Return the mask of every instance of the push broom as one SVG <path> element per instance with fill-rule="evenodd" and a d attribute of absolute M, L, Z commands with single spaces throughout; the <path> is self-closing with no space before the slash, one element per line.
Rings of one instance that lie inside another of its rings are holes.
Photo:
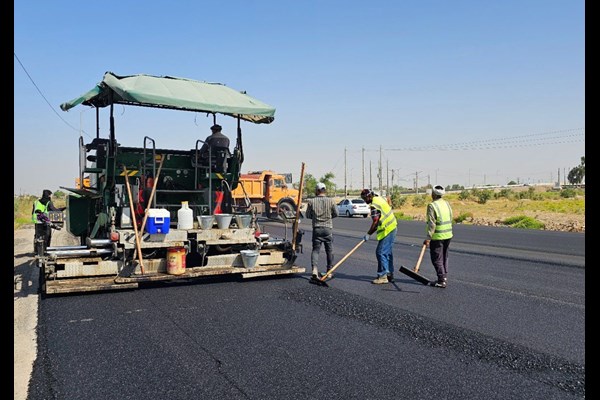
<path fill-rule="evenodd" d="M 412 270 L 400 265 L 400 272 L 401 272 L 416 280 L 425 285 L 429 285 L 430 281 L 426 278 L 419 274 L 418 273 L 419 268 L 425 252 L 427 245 L 423 244 L 417 263 L 414 269 Z"/>

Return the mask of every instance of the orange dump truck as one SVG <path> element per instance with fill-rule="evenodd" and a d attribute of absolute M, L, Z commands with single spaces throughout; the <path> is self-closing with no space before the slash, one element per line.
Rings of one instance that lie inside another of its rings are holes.
<path fill-rule="evenodd" d="M 298 190 L 292 187 L 292 174 L 282 174 L 267 170 L 255 171 L 240 175 L 238 186 L 232 192 L 233 201 L 236 206 L 242 208 L 253 208 L 258 213 L 270 216 L 275 216 L 282 212 L 288 214 L 295 215 L 298 197 Z"/>

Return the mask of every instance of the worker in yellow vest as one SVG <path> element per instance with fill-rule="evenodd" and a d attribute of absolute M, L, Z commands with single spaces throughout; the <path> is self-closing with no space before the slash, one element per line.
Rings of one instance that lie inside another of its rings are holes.
<path fill-rule="evenodd" d="M 377 236 L 378 244 L 376 250 L 376 256 L 378 264 L 377 269 L 377 277 L 371 282 L 374 284 L 386 284 L 393 281 L 394 266 L 393 261 L 393 246 L 397 230 L 397 220 L 391 207 L 383 197 L 377 195 L 370 189 L 363 189 L 361 193 L 361 197 L 371 208 L 371 213 L 372 223 L 367 233 L 363 238 L 366 242 L 370 235 L 377 231 Z"/>
<path fill-rule="evenodd" d="M 43 192 L 42 197 L 34 202 L 32 210 L 32 221 L 35 225 L 34 242 L 34 254 L 36 251 L 36 240 L 39 238 L 43 240 L 44 245 L 44 249 L 50 246 L 52 230 L 53 225 L 50 221 L 49 216 L 49 211 L 61 211 L 65 209 L 55 207 L 51 200 L 52 192 L 46 188 Z"/>
<path fill-rule="evenodd" d="M 437 281 L 432 283 L 432 286 L 446 288 L 447 284 L 448 262 L 448 250 L 453 233 L 452 229 L 453 215 L 451 206 L 442 196 L 446 193 L 442 186 L 436 185 L 432 190 L 431 196 L 433 201 L 427 205 L 426 221 L 427 223 L 427 237 L 422 244 L 430 247 L 430 257 L 437 274 Z"/>

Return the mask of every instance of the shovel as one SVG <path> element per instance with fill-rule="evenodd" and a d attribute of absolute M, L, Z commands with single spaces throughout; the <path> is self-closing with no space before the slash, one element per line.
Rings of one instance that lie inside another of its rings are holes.
<path fill-rule="evenodd" d="M 403 266 L 400 267 L 400 272 L 401 272 L 416 280 L 425 285 L 429 285 L 430 281 L 426 278 L 417 273 L 418 271 L 422 260 L 427 246 L 423 244 L 415 269 L 411 270 Z"/>
<path fill-rule="evenodd" d="M 320 278 L 312 277 L 308 282 L 321 286 L 329 287 L 329 285 L 325 282 L 330 275 L 353 253 L 366 241 L 363 239 L 351 250 L 324 275 Z"/>

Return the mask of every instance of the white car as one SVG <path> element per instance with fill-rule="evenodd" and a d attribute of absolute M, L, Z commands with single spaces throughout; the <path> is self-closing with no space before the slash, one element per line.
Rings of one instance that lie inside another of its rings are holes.
<path fill-rule="evenodd" d="M 360 199 L 344 199 L 337 204 L 338 212 L 340 216 L 344 215 L 348 217 L 352 217 L 356 215 L 362 216 L 365 218 L 370 215 L 370 207 L 364 200 Z"/>

